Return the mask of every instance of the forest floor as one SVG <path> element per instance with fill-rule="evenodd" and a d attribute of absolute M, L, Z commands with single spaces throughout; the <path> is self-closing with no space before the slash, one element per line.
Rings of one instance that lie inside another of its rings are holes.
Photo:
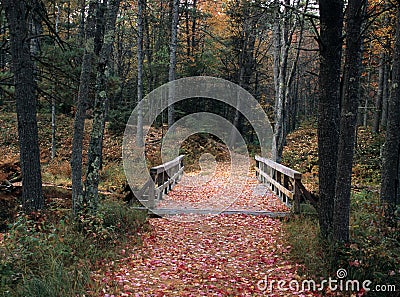
<path fill-rule="evenodd" d="M 285 259 L 290 249 L 284 239 L 282 232 L 282 224 L 280 220 L 267 217 L 240 215 L 219 215 L 212 218 L 201 217 L 199 221 L 191 222 L 179 222 L 166 219 L 150 219 L 151 231 L 142 235 L 143 246 L 135 250 L 126 251 L 127 257 L 106 264 L 94 273 L 94 277 L 103 287 L 103 296 L 290 296 L 297 295 L 297 292 L 272 292 L 266 285 L 265 280 L 274 281 L 280 280 L 287 281 L 298 280 L 298 265 Z"/>

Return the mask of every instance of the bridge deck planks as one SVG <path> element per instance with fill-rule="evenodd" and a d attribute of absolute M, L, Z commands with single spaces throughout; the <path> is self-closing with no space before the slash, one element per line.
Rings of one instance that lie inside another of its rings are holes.
<path fill-rule="evenodd" d="M 188 215 L 190 214 L 197 215 L 219 215 L 217 214 L 228 215 L 241 214 L 255 216 L 266 216 L 274 218 L 286 217 L 291 213 L 287 212 L 274 212 L 259 210 L 232 209 L 223 210 L 223 211 L 212 209 L 183 209 L 185 208 L 180 209 L 160 208 L 155 209 L 154 213 L 150 210 L 145 207 L 132 207 L 136 210 L 148 211 L 149 215 L 162 216 Z"/>

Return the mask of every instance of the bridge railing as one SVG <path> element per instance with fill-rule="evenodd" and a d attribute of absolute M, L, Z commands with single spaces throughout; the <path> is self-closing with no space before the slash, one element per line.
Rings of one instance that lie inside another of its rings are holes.
<path fill-rule="evenodd" d="M 256 175 L 258 180 L 262 183 L 267 185 L 271 191 L 277 195 L 281 200 L 284 203 L 289 207 L 293 209 L 295 213 L 300 213 L 300 201 L 304 187 L 301 182 L 302 175 L 301 173 L 269 159 L 258 156 L 255 156 L 256 164 Z"/>
<path fill-rule="evenodd" d="M 184 166 L 183 161 L 184 155 L 181 155 L 173 160 L 157 166 L 150 168 L 150 178 L 138 193 L 139 199 L 147 202 L 149 208 L 155 208 L 156 202 L 162 200 L 164 194 L 168 194 L 176 184 L 180 180 L 183 175 Z"/>

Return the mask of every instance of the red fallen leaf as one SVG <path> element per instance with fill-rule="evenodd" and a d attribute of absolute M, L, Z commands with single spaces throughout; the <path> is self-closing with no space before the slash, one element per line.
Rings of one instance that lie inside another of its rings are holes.
<path fill-rule="evenodd" d="M 109 265 L 102 265 L 103 272 L 93 274 L 93 279 L 106 288 L 105 292 L 119 296 L 130 294 L 134 296 L 281 296 L 299 295 L 297 291 L 292 294 L 261 292 L 257 287 L 257 283 L 267 275 L 272 279 L 289 281 L 297 278 L 296 273 L 298 265 L 284 260 L 283 254 L 291 250 L 283 240 L 280 220 L 267 217 L 256 217 L 244 215 L 219 215 L 211 218 L 199 217 L 204 220 L 191 222 L 173 221 L 162 219 L 150 219 L 151 231 L 141 234 L 143 245 L 140 250 L 126 247 L 124 258 Z M 256 195 L 253 190 L 257 183 L 253 180 L 249 180 L 233 207 L 256 209 L 264 209 L 272 211 L 287 209 L 278 199 L 271 195 Z M 203 191 L 192 188 L 186 194 L 179 191 L 179 184 L 176 191 L 170 192 L 170 202 L 181 203 L 189 202 L 199 207 L 203 206 L 203 197 L 211 197 L 217 193 L 230 192 L 216 181 L 210 181 Z M 211 201 L 212 206 L 219 207 L 218 201 Z M 119 281 L 121 286 L 114 287 Z M 227 178 L 221 175 L 222 180 Z"/>

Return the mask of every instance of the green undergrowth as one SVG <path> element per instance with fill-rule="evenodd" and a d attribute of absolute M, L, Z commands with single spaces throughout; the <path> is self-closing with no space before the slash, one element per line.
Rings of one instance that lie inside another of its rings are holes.
<path fill-rule="evenodd" d="M 19 214 L 0 245 L 0 296 L 41 296 L 46 297 L 59 296 L 84 296 L 89 291 L 95 294 L 100 293 L 100 288 L 90 279 L 90 273 L 106 262 L 117 259 L 121 252 L 129 246 L 142 244 L 138 233 L 147 229 L 145 213 L 136 211 L 116 201 L 104 201 L 96 214 L 80 214 L 74 219 L 68 214 L 57 214 L 53 211 L 46 211 L 30 214 L 32 215 Z"/>
<path fill-rule="evenodd" d="M 369 286 L 372 290 L 377 285 L 385 285 L 388 290 L 390 285 L 396 285 L 397 292 L 386 292 L 370 291 L 366 296 L 400 296 L 400 226 L 394 227 L 388 226 L 383 216 L 383 208 L 379 200 L 380 164 L 380 150 L 383 140 L 382 135 L 375 135 L 367 129 L 359 129 L 353 169 L 353 188 L 351 200 L 350 235 L 350 242 L 344 246 L 333 248 L 319 236 L 319 228 L 318 217 L 315 211 L 308 211 L 298 216 L 292 217 L 283 225 L 287 240 L 292 247 L 289 258 L 302 265 L 298 272 L 303 279 L 312 279 L 316 281 L 329 278 L 338 279 L 336 274 L 339 269 L 345 269 L 347 273 L 346 280 L 357 280 L 361 283 L 367 279 L 373 283 Z M 285 150 L 284 162 L 306 174 L 306 183 L 313 191 L 318 188 L 317 180 L 318 166 L 316 147 L 316 131 L 314 127 L 306 126 L 295 132 L 289 137 L 288 146 Z M 353 292 L 330 292 L 326 290 L 321 293 L 330 296 L 362 296 L 366 293 L 360 290 L 357 295 Z"/>
<path fill-rule="evenodd" d="M 336 272 L 340 269 L 345 269 L 347 273 L 347 280 L 357 280 L 361 283 L 367 279 L 373 283 L 369 286 L 372 290 L 377 285 L 396 285 L 398 292 L 369 292 L 367 296 L 400 296 L 400 227 L 388 227 L 383 216 L 383 209 L 379 202 L 377 195 L 363 191 L 352 196 L 351 209 L 351 225 L 350 230 L 351 238 L 349 243 L 334 250 L 323 240 L 319 236 L 318 219 L 316 215 L 303 215 L 290 219 L 284 226 L 287 239 L 292 247 L 289 258 L 303 265 L 298 272 L 302 278 L 318 280 L 330 277 L 337 279 Z M 347 292 L 342 292 L 342 296 L 354 296 Z"/>

